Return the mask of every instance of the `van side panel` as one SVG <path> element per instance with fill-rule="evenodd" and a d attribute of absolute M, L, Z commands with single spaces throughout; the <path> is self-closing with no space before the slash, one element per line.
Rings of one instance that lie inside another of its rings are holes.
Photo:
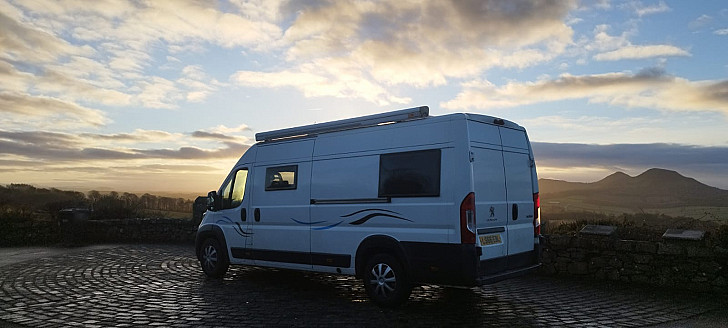
<path fill-rule="evenodd" d="M 416 242 L 436 244 L 449 242 L 449 236 L 458 223 L 453 215 L 456 206 L 452 200 L 452 188 L 442 177 L 456 155 L 450 140 L 448 120 L 433 120 L 429 124 L 423 121 L 399 123 L 391 126 L 382 126 L 341 132 L 334 135 L 321 135 L 316 140 L 313 160 L 311 194 L 311 254 L 351 254 L 351 261 L 348 266 L 338 268 L 345 273 L 354 273 L 356 251 L 362 241 L 371 236 L 387 236 L 401 243 Z M 440 188 L 438 196 L 418 197 L 379 197 L 380 159 L 383 154 L 387 154 L 429 150 L 440 150 Z M 324 264 L 314 266 L 314 270 L 333 272 L 337 267 Z"/>
<path fill-rule="evenodd" d="M 255 260 L 255 265 L 274 265 L 280 267 L 311 270 L 310 257 L 310 226 L 311 220 L 309 212 L 311 168 L 311 156 L 314 144 L 313 140 L 300 140 L 269 145 L 262 145 L 258 147 L 257 161 L 253 169 L 253 183 L 250 215 L 247 221 L 252 231 L 252 236 L 249 240 L 250 244 L 241 256 Z M 296 185 L 295 189 L 272 190 L 266 190 L 267 168 L 295 166 L 297 170 Z"/>

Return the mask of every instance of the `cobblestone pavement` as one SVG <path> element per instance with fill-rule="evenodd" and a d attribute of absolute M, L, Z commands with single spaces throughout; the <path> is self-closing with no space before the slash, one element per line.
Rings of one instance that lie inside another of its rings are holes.
<path fill-rule="evenodd" d="M 409 302 L 397 310 L 381 309 L 368 302 L 360 282 L 351 277 L 291 271 L 232 266 L 223 280 L 207 279 L 202 273 L 191 246 L 130 245 L 103 249 L 95 249 L 17 263 L 0 267 L 0 325 L 40 327 L 71 326 L 98 327 L 158 326 L 167 327 L 204 327 L 333 326 L 487 326 L 634 327 L 664 324 L 714 311 L 718 305 L 707 297 L 699 295 L 689 296 L 627 286 L 588 283 L 533 276 L 515 279 L 476 289 L 458 289 L 429 286 L 415 288 Z"/>

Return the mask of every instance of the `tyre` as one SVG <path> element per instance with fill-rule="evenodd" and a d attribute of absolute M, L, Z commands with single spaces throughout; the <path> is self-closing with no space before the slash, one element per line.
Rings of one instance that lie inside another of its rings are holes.
<path fill-rule="evenodd" d="M 409 298 L 412 288 L 411 284 L 403 266 L 396 258 L 388 254 L 377 254 L 368 261 L 365 268 L 364 287 L 369 297 L 375 304 L 385 307 L 396 307 L 402 304 Z"/>
<path fill-rule="evenodd" d="M 214 238 L 209 238 L 204 241 L 200 250 L 200 264 L 204 272 L 208 277 L 219 278 L 225 274 L 229 266 L 229 261 L 218 240 Z"/>

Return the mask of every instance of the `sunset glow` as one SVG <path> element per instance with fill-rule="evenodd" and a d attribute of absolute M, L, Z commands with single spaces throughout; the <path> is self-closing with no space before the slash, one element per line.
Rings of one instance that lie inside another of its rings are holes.
<path fill-rule="evenodd" d="M 471 112 L 506 118 L 525 126 L 532 140 L 540 177 L 592 182 L 619 170 L 634 175 L 654 166 L 674 170 L 710 185 L 728 190 L 728 4 L 724 1 L 399 1 L 285 1 L 281 0 L 153 1 L 0 0 L 0 184 L 23 183 L 66 189 L 205 193 L 218 187 L 237 158 L 254 142 L 254 133 L 418 106 L 430 106 L 430 115 Z"/>

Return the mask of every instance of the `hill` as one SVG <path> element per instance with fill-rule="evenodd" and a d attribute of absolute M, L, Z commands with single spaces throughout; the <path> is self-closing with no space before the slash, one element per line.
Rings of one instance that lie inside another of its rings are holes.
<path fill-rule="evenodd" d="M 634 177 L 619 171 L 593 183 L 575 183 L 558 180 L 544 179 L 539 180 L 540 192 L 543 203 L 554 205 L 559 204 L 564 207 L 573 206 L 587 208 L 594 207 L 624 209 L 628 209 L 632 212 L 645 210 L 684 207 L 728 207 L 728 191 L 706 185 L 692 178 L 686 177 L 674 171 L 656 168 L 652 168 Z"/>

